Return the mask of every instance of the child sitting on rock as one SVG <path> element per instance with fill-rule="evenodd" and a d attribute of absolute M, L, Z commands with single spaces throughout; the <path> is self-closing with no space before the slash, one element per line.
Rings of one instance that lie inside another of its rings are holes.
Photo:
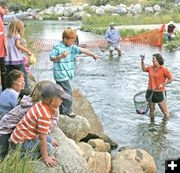
<path fill-rule="evenodd" d="M 59 145 L 58 142 L 49 135 L 49 132 L 52 122 L 54 116 L 57 116 L 58 112 L 58 109 L 62 102 L 62 98 L 66 99 L 70 99 L 70 96 L 66 94 L 62 88 L 58 85 L 51 82 L 42 88 L 41 93 L 41 101 L 37 102 L 35 105 L 31 107 L 27 113 L 20 121 L 13 132 L 10 137 L 10 142 L 17 145 L 17 144 L 21 144 L 24 151 L 31 151 L 31 154 L 36 157 L 41 156 L 43 161 L 47 166 L 54 167 L 58 165 L 58 163 L 56 159 L 52 157 L 53 151 L 53 146 L 57 147 Z"/>

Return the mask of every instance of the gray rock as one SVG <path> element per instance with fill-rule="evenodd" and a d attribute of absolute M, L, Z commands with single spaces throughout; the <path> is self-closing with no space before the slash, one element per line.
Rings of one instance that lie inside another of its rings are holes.
<path fill-rule="evenodd" d="M 85 137 L 89 133 L 90 129 L 90 125 L 87 119 L 83 117 L 77 116 L 75 118 L 71 118 L 65 115 L 60 115 L 60 120 L 58 125 L 63 132 L 64 132 L 66 136 L 76 141 L 77 142 L 78 142 Z"/>

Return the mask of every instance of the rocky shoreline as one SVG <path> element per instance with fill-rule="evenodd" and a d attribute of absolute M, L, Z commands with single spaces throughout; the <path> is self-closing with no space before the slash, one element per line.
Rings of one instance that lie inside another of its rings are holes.
<path fill-rule="evenodd" d="M 50 19 L 52 16 L 59 20 L 68 20 L 72 19 L 77 20 L 81 20 L 85 17 L 92 17 L 92 13 L 94 15 L 101 16 L 105 15 L 120 16 L 122 15 L 133 16 L 139 15 L 143 13 L 153 15 L 158 15 L 165 7 L 158 4 L 152 5 L 154 6 L 148 5 L 150 6 L 144 6 L 141 4 L 132 4 L 128 6 L 124 4 L 119 4 L 115 6 L 113 6 L 109 4 L 102 6 L 91 6 L 88 4 L 75 5 L 71 3 L 68 3 L 64 4 L 58 4 L 55 6 L 48 7 L 48 8 L 43 10 L 37 9 L 29 9 L 25 12 L 20 11 L 17 15 L 20 17 L 24 15 L 24 18 L 34 18 L 34 17 L 39 20 Z M 4 16 L 4 21 L 8 20 L 8 16 L 13 15 L 14 15 L 14 11 L 9 14 L 10 15 Z M 180 3 L 174 3 L 175 8 L 176 7 L 180 5 Z M 32 14 L 34 15 L 25 16 L 26 13 Z M 88 12 L 90 11 L 91 13 Z"/>
<path fill-rule="evenodd" d="M 73 111 L 78 115 L 74 118 L 69 118 L 71 117 L 61 115 L 60 120 L 56 127 L 53 129 L 52 136 L 58 140 L 60 146 L 54 150 L 54 155 L 59 162 L 59 166 L 55 168 L 48 168 L 41 160 L 35 161 L 31 164 L 34 169 L 34 173 L 51 173 L 55 172 L 62 173 L 125 173 L 123 172 L 132 173 L 156 173 L 156 165 L 153 157 L 149 153 L 142 149 L 138 149 L 131 147 L 125 146 L 118 150 L 118 144 L 112 139 L 106 135 L 104 131 L 100 121 L 92 107 L 90 103 L 87 99 L 79 89 L 75 89 L 73 92 Z M 31 86 L 35 85 L 35 81 L 31 81 Z M 112 155 L 113 149 L 114 151 Z"/>

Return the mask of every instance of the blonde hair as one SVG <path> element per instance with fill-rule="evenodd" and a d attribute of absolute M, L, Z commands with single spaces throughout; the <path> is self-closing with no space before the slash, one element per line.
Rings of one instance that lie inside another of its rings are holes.
<path fill-rule="evenodd" d="M 64 41 L 65 37 L 67 39 L 76 39 L 77 38 L 77 34 L 76 30 L 69 27 L 70 28 L 65 29 L 62 34 L 62 38 Z"/>
<path fill-rule="evenodd" d="M 25 28 L 24 30 L 24 25 L 22 21 L 18 19 L 16 19 L 12 21 L 9 26 L 8 31 L 8 37 L 10 37 L 14 36 L 18 34 L 22 37 L 24 36 L 24 32 Z"/>

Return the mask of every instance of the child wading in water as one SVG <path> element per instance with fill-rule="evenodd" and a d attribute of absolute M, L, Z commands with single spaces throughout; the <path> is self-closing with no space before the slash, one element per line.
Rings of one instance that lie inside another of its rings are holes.
<path fill-rule="evenodd" d="M 77 38 L 77 31 L 71 28 L 68 28 L 63 31 L 62 36 L 62 41 L 61 41 L 54 46 L 50 54 L 50 60 L 53 61 L 54 66 L 53 68 L 54 74 L 54 78 L 57 84 L 59 84 L 65 91 L 67 93 L 71 96 L 72 96 L 72 89 L 70 84 L 70 80 L 74 77 L 75 57 L 79 54 L 83 53 L 92 57 L 96 60 L 100 59 L 100 57 L 92 52 L 84 48 L 79 47 L 75 45 L 74 44 Z M 63 99 L 63 102 L 60 108 L 60 113 L 63 114 L 67 115 L 72 118 L 76 116 L 72 111 L 72 100 L 69 100 Z"/>

